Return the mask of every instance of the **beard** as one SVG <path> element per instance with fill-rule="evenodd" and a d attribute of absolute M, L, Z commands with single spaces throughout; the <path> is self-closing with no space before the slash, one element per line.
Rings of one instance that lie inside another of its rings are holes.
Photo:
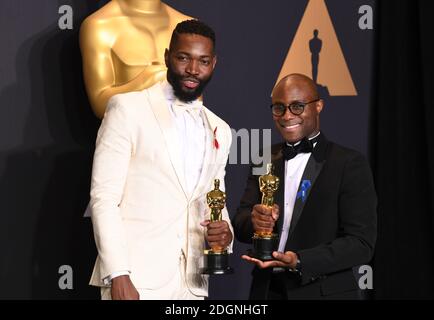
<path fill-rule="evenodd" d="M 201 80 L 193 76 L 183 76 L 177 73 L 169 66 L 167 73 L 167 78 L 168 82 L 172 85 L 174 92 L 175 96 L 180 100 L 184 102 L 190 102 L 195 100 L 201 96 L 203 91 L 211 79 L 212 77 L 212 73 L 208 78 Z M 187 89 L 182 85 L 182 81 L 186 79 L 191 79 L 196 81 L 200 84 L 196 88 L 192 89 Z"/>

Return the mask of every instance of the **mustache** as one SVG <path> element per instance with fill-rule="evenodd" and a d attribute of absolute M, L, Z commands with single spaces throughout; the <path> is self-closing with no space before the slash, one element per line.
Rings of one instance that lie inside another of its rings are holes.
<path fill-rule="evenodd" d="M 182 77 L 181 80 L 184 81 L 189 81 L 197 83 L 201 83 L 201 80 L 195 77 L 191 76 L 184 76 L 186 77 Z"/>

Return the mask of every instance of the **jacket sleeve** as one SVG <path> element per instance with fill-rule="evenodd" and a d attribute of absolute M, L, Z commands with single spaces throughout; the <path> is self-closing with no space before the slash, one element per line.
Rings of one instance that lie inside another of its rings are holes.
<path fill-rule="evenodd" d="M 129 163 L 132 151 L 132 141 L 130 131 L 131 124 L 128 120 L 125 106 L 120 103 L 115 95 L 109 101 L 106 112 L 98 133 L 93 163 L 90 206 L 95 240 L 101 263 L 100 275 L 103 279 L 119 271 L 131 271 L 128 255 L 128 246 L 119 207 L 122 197 L 127 175 Z"/>
<path fill-rule="evenodd" d="M 336 239 L 330 243 L 325 243 L 319 246 L 297 252 L 300 258 L 302 274 L 302 283 L 305 284 L 321 276 L 350 268 L 354 266 L 369 262 L 373 255 L 377 232 L 377 199 L 372 176 L 369 166 L 365 158 L 361 155 L 357 154 L 348 160 L 345 167 L 340 187 L 338 207 L 339 221 L 338 235 Z"/>
<path fill-rule="evenodd" d="M 252 174 L 253 166 L 250 166 L 245 190 L 236 213 L 232 220 L 232 222 L 237 240 L 244 243 L 251 243 L 254 231 L 251 219 L 251 213 L 254 205 L 261 203 L 261 195 L 259 190 L 258 181 L 258 176 Z"/>

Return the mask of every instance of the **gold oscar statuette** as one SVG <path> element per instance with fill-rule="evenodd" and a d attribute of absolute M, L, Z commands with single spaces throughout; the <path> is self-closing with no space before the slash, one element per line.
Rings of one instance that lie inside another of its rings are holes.
<path fill-rule="evenodd" d="M 178 23 L 192 18 L 176 10 L 160 0 L 112 0 L 85 19 L 80 28 L 80 47 L 82 55 L 84 82 L 92 110 L 98 118 L 103 119 L 108 100 L 116 94 L 142 90 L 150 87 L 156 83 L 165 79 L 167 70 L 164 59 L 164 52 L 168 48 L 173 31 Z"/>
<path fill-rule="evenodd" d="M 265 261 L 273 260 L 274 258 L 272 256 L 273 251 L 277 251 L 279 236 L 271 231 L 265 232 L 255 232 L 252 239 L 253 245 L 253 250 L 249 251 L 249 255 L 258 259 Z M 279 187 L 280 179 L 273 174 L 274 168 L 272 163 L 267 165 L 267 174 L 259 177 L 259 188 L 262 194 L 262 199 L 261 204 L 270 208 L 272 208 L 274 204 L 274 195 L 277 191 Z"/>
<path fill-rule="evenodd" d="M 202 271 L 203 274 L 211 274 L 216 275 L 225 274 L 229 274 L 233 273 L 233 269 L 229 265 L 229 255 L 226 248 L 218 246 L 214 246 L 209 250 L 205 250 L 204 255 L 204 267 Z M 222 211 L 225 206 L 226 198 L 226 194 L 220 190 L 220 180 L 215 178 L 214 183 L 214 188 L 212 191 L 208 192 L 206 197 L 208 205 L 210 209 L 210 222 L 222 221 Z"/>

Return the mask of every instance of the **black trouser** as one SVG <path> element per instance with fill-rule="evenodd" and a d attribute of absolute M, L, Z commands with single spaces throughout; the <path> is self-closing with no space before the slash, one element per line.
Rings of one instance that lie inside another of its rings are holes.
<path fill-rule="evenodd" d="M 272 300 L 351 300 L 358 300 L 362 298 L 359 290 L 350 288 L 342 291 L 338 290 L 334 292 L 326 292 L 323 287 L 323 283 L 324 279 L 320 279 L 304 286 L 301 286 L 299 277 L 297 274 L 286 271 L 287 272 L 275 273 L 271 273 L 270 282 L 267 295 L 267 299 Z"/>

